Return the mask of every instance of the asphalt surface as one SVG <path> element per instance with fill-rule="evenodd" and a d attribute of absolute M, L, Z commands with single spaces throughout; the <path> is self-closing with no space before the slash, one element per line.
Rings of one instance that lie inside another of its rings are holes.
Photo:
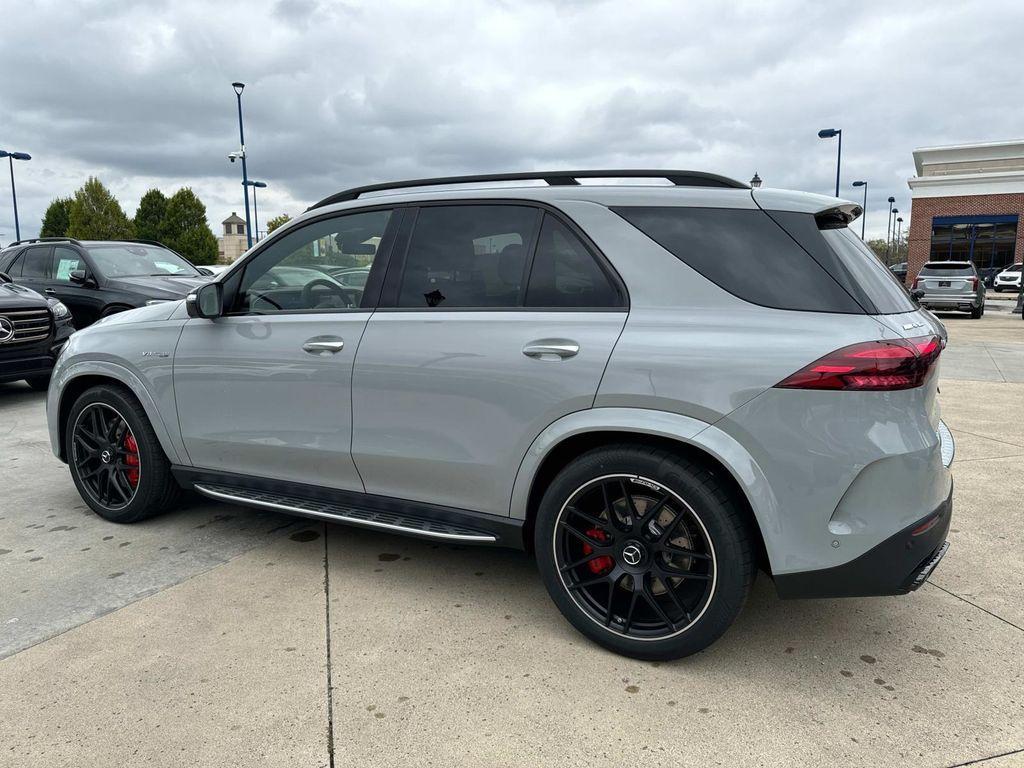
<path fill-rule="evenodd" d="M 712 649 L 684 661 L 660 664 L 627 660 L 590 645 L 559 616 L 540 583 L 531 560 L 521 553 L 434 544 L 191 499 L 181 511 L 130 527 L 105 523 L 86 509 L 46 439 L 43 397 L 18 384 L 0 387 L 0 766 L 246 765 L 333 766 L 633 765 L 772 766 L 811 765 L 1024 766 L 1024 504 L 1020 503 L 1024 457 L 1024 325 L 1019 316 L 993 312 L 978 321 L 948 316 L 951 343 L 943 357 L 940 401 L 957 443 L 955 508 L 949 553 L 928 584 L 911 596 L 859 600 L 779 601 L 768 578 L 761 577 L 736 625 Z"/>

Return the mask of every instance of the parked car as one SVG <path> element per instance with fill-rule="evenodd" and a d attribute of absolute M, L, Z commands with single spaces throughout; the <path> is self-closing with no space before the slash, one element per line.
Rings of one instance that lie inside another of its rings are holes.
<path fill-rule="evenodd" d="M 69 310 L 59 300 L 46 298 L 28 288 L 14 284 L 9 276 L 0 271 L 0 382 L 24 380 L 35 390 L 45 390 L 49 383 L 51 371 L 62 347 L 75 330 Z"/>
<path fill-rule="evenodd" d="M 908 265 L 906 261 L 892 265 L 889 267 L 892 272 L 900 282 L 901 284 L 905 284 L 906 279 L 908 272 Z"/>
<path fill-rule="evenodd" d="M 16 282 L 40 293 L 59 299 L 70 309 L 77 327 L 84 328 L 99 319 L 132 308 L 179 299 L 213 276 L 203 273 L 182 256 L 158 243 L 147 241 L 82 241 L 66 238 L 39 238 L 15 242 L 0 252 L 0 271 L 8 273 Z"/>
<path fill-rule="evenodd" d="M 1001 292 L 1005 290 L 1021 291 L 1022 264 L 1018 263 L 1011 265 L 997 274 L 994 283 L 994 288 L 996 292 Z"/>
<path fill-rule="evenodd" d="M 369 267 L 356 267 L 331 270 L 332 276 L 343 285 L 363 289 L 368 279 L 370 271 Z"/>
<path fill-rule="evenodd" d="M 937 311 L 955 311 L 968 312 L 974 320 L 982 317 L 985 309 L 986 289 L 973 263 L 965 261 L 936 261 L 926 263 L 912 283 L 912 293 L 922 307 Z"/>
<path fill-rule="evenodd" d="M 760 564 L 784 598 L 902 594 L 919 588 L 943 555 L 951 516 L 953 439 L 937 416 L 937 363 L 946 340 L 943 325 L 917 304 L 847 225 L 862 212 L 856 204 L 809 194 L 757 189 L 713 174 L 677 171 L 583 171 L 410 181 L 348 190 L 325 199 L 254 247 L 234 268 L 181 301 L 124 312 L 75 335 L 59 361 L 47 402 L 50 440 L 88 506 L 109 520 L 128 524 L 174 507 L 183 488 L 220 500 L 450 543 L 519 546 L 535 553 L 542 579 L 559 610 L 585 636 L 619 653 L 646 659 L 678 658 L 709 646 L 736 619 Z M 324 307 L 318 294 L 317 246 L 343 230 L 356 242 L 379 241 L 358 307 Z M 307 291 L 264 282 L 275 269 L 300 267 L 310 262 Z M 578 185 L 579 178 L 652 177 L 669 185 Z M 487 188 L 486 182 L 528 179 L 549 183 Z"/>

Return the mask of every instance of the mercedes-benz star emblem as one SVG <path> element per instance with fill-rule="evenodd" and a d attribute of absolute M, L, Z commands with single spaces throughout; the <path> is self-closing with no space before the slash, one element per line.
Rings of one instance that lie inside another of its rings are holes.
<path fill-rule="evenodd" d="M 4 316 L 0 316 L 0 344 L 11 340 L 14 336 L 15 330 L 13 322 L 8 318 Z"/>
<path fill-rule="evenodd" d="M 636 544 L 629 544 L 623 549 L 622 556 L 626 563 L 631 566 L 636 566 L 641 562 L 642 556 L 642 552 Z"/>
<path fill-rule="evenodd" d="M 102 462 L 109 464 L 112 459 L 112 454 L 110 450 L 104 450 L 101 454 L 100 459 L 101 457 Z"/>

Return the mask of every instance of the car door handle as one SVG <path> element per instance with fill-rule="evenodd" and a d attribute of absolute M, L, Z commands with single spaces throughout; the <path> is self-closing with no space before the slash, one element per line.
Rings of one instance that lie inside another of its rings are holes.
<path fill-rule="evenodd" d="M 50 288 L 46 288 L 44 291 L 45 294 L 51 295 L 55 295 L 56 293 L 55 289 Z"/>
<path fill-rule="evenodd" d="M 566 359 L 576 356 L 580 349 L 579 344 L 571 340 L 563 339 L 542 339 L 527 344 L 522 351 L 525 356 L 540 359 Z"/>
<path fill-rule="evenodd" d="M 336 338 L 331 338 L 327 339 L 310 339 L 303 344 L 303 350 L 308 353 L 323 356 L 340 352 L 344 347 L 344 340 Z"/>

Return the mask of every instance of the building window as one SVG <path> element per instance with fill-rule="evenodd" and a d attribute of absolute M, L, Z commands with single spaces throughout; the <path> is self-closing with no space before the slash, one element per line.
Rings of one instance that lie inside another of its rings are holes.
<path fill-rule="evenodd" d="M 999 216 L 933 217 L 930 250 L 930 260 L 937 261 L 949 260 L 960 261 L 972 261 L 980 269 L 994 268 L 999 269 L 1013 263 L 1018 221 L 1018 215 L 1003 215 Z"/>
<path fill-rule="evenodd" d="M 243 224 L 238 224 L 237 227 L 237 234 L 242 235 L 246 234 L 245 233 L 245 225 Z"/>

